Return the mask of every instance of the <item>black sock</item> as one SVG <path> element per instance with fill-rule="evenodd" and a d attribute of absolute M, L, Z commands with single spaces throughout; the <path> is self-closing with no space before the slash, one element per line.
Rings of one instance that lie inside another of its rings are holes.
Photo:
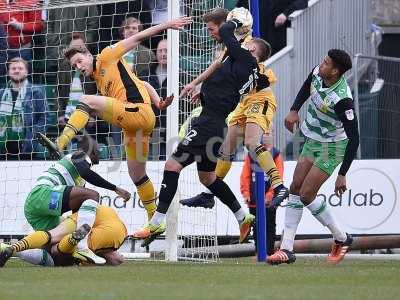
<path fill-rule="evenodd" d="M 172 171 L 165 170 L 163 176 L 160 193 L 159 196 L 159 202 L 156 211 L 160 213 L 166 214 L 167 211 L 175 195 L 177 189 L 179 176 L 179 173 Z"/>
<path fill-rule="evenodd" d="M 215 195 L 215 196 L 221 200 L 221 202 L 228 206 L 230 210 L 234 213 L 238 211 L 241 207 L 241 206 L 233 193 L 229 187 L 225 182 L 218 178 L 216 178 L 216 180 L 210 185 L 206 187 Z"/>

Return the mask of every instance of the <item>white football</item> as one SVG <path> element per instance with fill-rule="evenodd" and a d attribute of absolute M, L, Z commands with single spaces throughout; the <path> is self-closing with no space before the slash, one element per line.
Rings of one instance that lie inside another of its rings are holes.
<path fill-rule="evenodd" d="M 235 35 L 239 38 L 243 38 L 250 34 L 251 34 L 252 27 L 253 23 L 253 18 L 249 10 L 245 8 L 241 7 L 237 7 L 239 8 L 235 8 L 229 12 L 227 17 L 227 21 L 234 19 L 236 19 L 242 23 L 243 25 L 239 28 L 235 30 Z"/>

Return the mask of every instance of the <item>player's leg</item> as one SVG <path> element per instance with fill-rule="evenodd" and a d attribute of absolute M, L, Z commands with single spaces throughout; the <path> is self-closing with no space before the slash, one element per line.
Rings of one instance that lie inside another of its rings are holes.
<path fill-rule="evenodd" d="M 259 125 L 260 121 L 254 115 L 252 119 L 247 121 L 245 129 L 245 140 L 244 138 L 245 145 L 250 152 L 253 158 L 257 161 L 259 165 L 263 170 L 269 177 L 271 181 L 271 185 L 274 190 L 274 197 L 272 201 L 275 203 L 275 206 L 279 205 L 289 194 L 289 190 L 283 185 L 283 181 L 278 172 L 273 158 L 270 151 L 261 143 L 263 135 L 266 130 Z M 269 127 L 269 125 L 265 125 L 265 127 Z"/>
<path fill-rule="evenodd" d="M 147 213 L 148 220 L 151 219 L 157 207 L 155 203 L 155 190 L 153 184 L 147 175 L 146 170 L 146 162 L 149 150 L 149 135 L 144 134 L 142 130 L 139 130 L 133 133 L 124 131 L 124 140 L 127 157 L 127 162 L 129 175 L 136 187 L 140 199 Z"/>
<path fill-rule="evenodd" d="M 285 209 L 284 230 L 282 236 L 280 249 L 272 255 L 268 257 L 267 261 L 271 264 L 291 263 L 295 262 L 296 258 L 293 249 L 295 237 L 298 225 L 302 217 L 304 206 L 300 199 L 300 189 L 308 173 L 312 167 L 314 159 L 307 153 L 303 151 L 307 148 L 304 146 L 302 154 L 299 158 L 294 171 L 293 178 L 290 188 L 290 192 L 288 202 Z M 304 154 L 308 156 L 303 156 Z"/>
<path fill-rule="evenodd" d="M 63 131 L 56 141 L 57 146 L 59 150 L 63 150 L 76 135 L 78 132 L 84 128 L 89 120 L 91 112 L 95 112 L 100 115 L 107 111 L 112 109 L 112 103 L 110 108 L 111 98 L 101 96 L 89 95 L 83 95 L 80 101 L 75 110 L 71 115 Z"/>
<path fill-rule="evenodd" d="M 334 217 L 329 207 L 324 199 L 320 198 L 316 198 L 318 191 L 321 186 L 331 175 L 336 167 L 341 163 L 343 159 L 347 141 L 340 141 L 342 142 L 330 143 L 316 143 L 320 150 L 312 168 L 305 178 L 300 190 L 300 198 L 303 203 L 310 211 L 313 215 L 322 225 L 327 227 L 331 232 L 334 238 L 334 242 L 331 253 L 328 257 L 328 262 L 333 263 L 337 263 L 341 261 L 354 240 L 344 231 Z"/>
<path fill-rule="evenodd" d="M 186 146 L 179 144 L 176 150 L 170 158 L 166 161 L 164 169 L 163 178 L 159 195 L 159 201 L 157 209 L 149 223 L 145 227 L 134 232 L 133 235 L 135 238 L 144 239 L 152 238 L 164 232 L 165 230 L 165 217 L 168 209 L 177 191 L 179 175 L 182 169 L 194 162 L 194 155 L 187 151 Z"/>
<path fill-rule="evenodd" d="M 217 177 L 223 180 L 230 169 L 237 146 L 241 143 L 241 139 L 243 135 L 243 128 L 235 123 L 228 127 L 228 131 L 223 143 L 219 151 L 219 155 L 215 169 L 215 173 Z M 215 203 L 214 198 L 214 194 L 210 190 L 206 189 L 206 191 L 199 194 L 193 197 L 181 200 L 180 203 L 187 206 L 192 207 L 197 207 L 212 208 Z"/>
<path fill-rule="evenodd" d="M 219 148 L 220 148 L 220 143 L 215 143 L 215 144 L 205 148 L 206 152 L 201 155 L 200 161 L 197 161 L 197 166 L 200 182 L 227 206 L 235 216 L 239 224 L 240 230 L 240 235 L 239 242 L 241 243 L 245 241 L 249 234 L 255 218 L 252 214 L 246 213 L 229 187 L 222 179 L 218 178 L 214 172 Z"/>

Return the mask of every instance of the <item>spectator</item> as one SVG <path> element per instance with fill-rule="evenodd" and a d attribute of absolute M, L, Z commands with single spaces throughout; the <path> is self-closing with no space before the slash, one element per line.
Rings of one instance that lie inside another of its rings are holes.
<path fill-rule="evenodd" d="M 255 177 L 253 176 L 254 170 L 257 166 L 252 159 L 250 155 L 247 155 L 244 162 L 240 179 L 240 189 L 243 197 L 249 208 L 250 214 L 256 215 L 256 205 L 255 196 L 252 189 L 253 186 L 252 181 Z M 274 195 L 274 192 L 271 186 L 269 179 L 265 179 L 265 191 L 266 217 L 267 221 L 266 225 L 267 229 L 266 237 L 267 241 L 267 254 L 270 255 L 274 253 L 274 247 L 276 231 L 276 207 L 270 207 L 271 201 Z M 270 136 L 264 134 L 264 143 L 269 151 L 271 151 L 276 166 L 281 178 L 283 178 L 283 161 L 281 156 L 279 150 L 274 147 Z M 253 237 L 257 245 L 256 234 L 256 228 L 254 224 L 253 231 Z"/>
<path fill-rule="evenodd" d="M 32 69 L 32 61 L 33 57 L 32 48 L 32 36 L 37 33 L 39 33 L 43 30 L 44 26 L 41 16 L 42 12 L 38 9 L 39 5 L 39 0 L 16 0 L 12 1 L 8 0 L 4 0 L 0 4 L 0 23 L 4 24 L 7 35 L 8 46 L 7 55 L 7 61 L 15 57 L 20 57 L 28 62 L 28 73 L 31 73 Z M 26 10 L 29 6 L 33 10 Z"/>
<path fill-rule="evenodd" d="M 5 30 L 4 25 L 0 23 L 0 88 L 5 86 L 6 82 L 6 66 L 7 56 L 6 52 L 8 48 L 7 45 L 7 38 Z"/>
<path fill-rule="evenodd" d="M 34 85 L 29 82 L 27 78 L 28 74 L 28 62 L 21 58 L 12 58 L 8 64 L 8 75 L 10 80 L 5 89 L 0 89 L 0 153 L 2 159 L 27 159 L 38 158 L 42 149 L 34 137 L 37 132 L 45 133 L 46 115 L 46 111 L 45 92 L 43 86 Z"/>
<path fill-rule="evenodd" d="M 167 95 L 167 39 L 163 39 L 158 42 L 156 53 L 156 63 L 153 63 L 150 68 L 150 73 L 148 77 L 146 74 L 140 74 L 140 78 L 150 83 L 158 93 L 161 98 L 165 98 Z M 152 135 L 150 147 L 150 159 L 159 160 L 166 160 L 166 110 L 161 111 L 152 104 L 152 107 L 156 117 L 156 123 Z"/>
<path fill-rule="evenodd" d="M 62 52 L 70 42 L 74 33 L 81 33 L 90 50 L 96 54 L 98 38 L 98 26 L 99 18 L 96 4 L 91 6 L 68 7 L 49 9 L 47 13 L 46 55 L 46 83 L 57 85 L 58 98 L 57 109 L 60 116 L 64 116 L 64 111 L 67 104 L 70 91 L 70 85 L 72 80 L 70 64 L 65 63 L 63 57 Z M 96 89 L 94 84 L 88 86 L 84 84 L 85 93 L 90 94 L 96 93 Z"/>
<path fill-rule="evenodd" d="M 131 51 L 126 53 L 124 56 L 125 61 L 131 66 L 132 70 L 135 74 L 142 74 L 145 76 L 150 76 L 150 63 L 155 61 L 155 56 L 153 52 L 148 48 L 140 44 L 136 48 Z M 120 34 L 123 39 L 127 38 L 134 35 L 143 30 L 143 27 L 140 21 L 136 18 L 132 17 L 127 17 L 122 23 L 120 29 Z"/>
<path fill-rule="evenodd" d="M 269 42 L 272 48 L 272 54 L 276 53 L 286 46 L 286 30 L 290 25 L 290 21 L 288 20 L 288 16 L 295 11 L 307 8 L 308 4 L 308 0 L 266 0 L 264 1 L 260 1 L 260 25 L 261 37 L 265 40 Z"/>

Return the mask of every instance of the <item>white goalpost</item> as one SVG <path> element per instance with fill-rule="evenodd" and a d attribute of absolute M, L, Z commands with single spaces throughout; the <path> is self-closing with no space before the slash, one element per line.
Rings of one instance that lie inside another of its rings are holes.
<path fill-rule="evenodd" d="M 31 81 L 45 90 L 46 112 L 46 134 L 53 138 L 60 133 L 59 117 L 64 114 L 65 106 L 72 103 L 71 95 L 78 95 L 84 92 L 86 81 L 76 81 L 80 76 L 64 66 L 62 60 L 62 50 L 70 40 L 73 33 L 82 33 L 92 50 L 96 51 L 117 41 L 121 21 L 132 16 L 142 21 L 144 27 L 152 25 L 142 20 L 162 18 L 167 13 L 169 19 L 185 14 L 193 17 L 194 23 L 180 32 L 169 30 L 166 36 L 168 45 L 167 86 L 167 94 L 175 94 L 175 99 L 172 105 L 168 108 L 164 123 L 159 115 L 158 132 L 165 130 L 166 148 L 165 154 L 168 158 L 178 141 L 178 130 L 195 106 L 185 99 L 179 99 L 179 91 L 210 64 L 217 45 L 208 36 L 205 25 L 202 21 L 203 14 L 218 6 L 223 6 L 223 0 L 168 1 L 168 7 L 151 6 L 152 1 L 142 1 L 98 0 L 90 2 L 77 0 L 72 1 L 60 0 L 58 1 L 45 1 L 44 7 L 35 7 L 42 10 L 43 21 L 45 29 L 34 37 Z M 202 191 L 202 187 L 197 175 L 196 165 L 192 165 L 183 171 L 180 177 L 178 191 L 167 215 L 167 232 L 147 248 L 141 248 L 139 241 L 124 245 L 122 251 L 127 252 L 126 257 L 148 257 L 147 252 L 161 254 L 152 256 L 170 261 L 187 260 L 213 262 L 218 261 L 217 238 L 217 206 L 211 209 L 183 207 L 178 200 L 193 196 Z M 32 230 L 24 216 L 24 202 L 38 175 L 52 164 L 47 152 L 40 150 L 32 160 L 26 160 L 5 158 L 0 164 L 0 240 L 8 241 L 18 239 Z M 97 137 L 101 148 L 102 160 L 94 170 L 111 182 L 132 192 L 132 199 L 126 203 L 109 191 L 99 189 L 102 204 L 114 207 L 126 225 L 129 234 L 147 222 L 146 214 L 139 200 L 134 186 L 128 174 L 122 142 L 118 137 L 121 133 L 116 129 L 103 124 L 103 128 L 91 125 L 87 132 Z M 147 164 L 147 172 L 158 193 L 162 179 L 165 161 L 151 157 Z M 155 153 L 160 153 L 163 141 L 159 135 L 153 135 L 151 142 L 151 149 L 155 149 Z M 145 45 L 155 52 L 157 45 L 146 40 Z M 63 94 L 63 87 L 70 91 L 66 98 Z M 70 151 L 77 146 L 73 142 Z M 79 90 L 79 82 L 83 88 Z"/>

